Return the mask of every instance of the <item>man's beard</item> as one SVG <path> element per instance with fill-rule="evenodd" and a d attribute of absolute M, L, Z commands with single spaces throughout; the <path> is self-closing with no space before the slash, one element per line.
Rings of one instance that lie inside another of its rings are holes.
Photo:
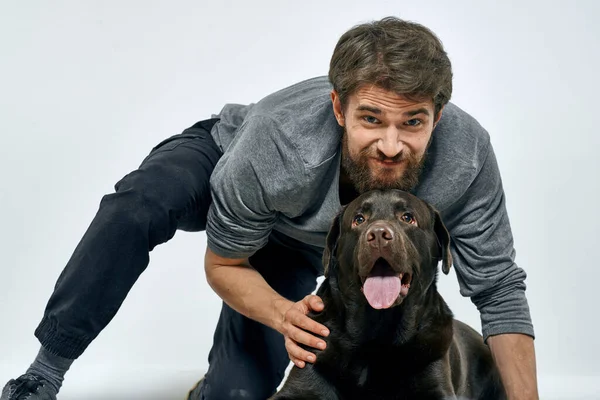
<path fill-rule="evenodd" d="M 355 161 L 351 158 L 349 152 L 347 135 L 345 132 L 342 139 L 342 166 L 348 176 L 359 194 L 374 189 L 398 189 L 406 191 L 411 191 L 418 183 L 425 161 L 425 154 L 419 159 L 407 148 L 397 155 L 391 158 L 386 156 L 377 149 L 377 154 L 372 154 L 371 148 L 366 148 L 360 151 Z M 394 179 L 383 179 L 388 173 L 397 174 L 397 171 L 393 166 L 389 172 L 382 169 L 377 176 L 369 167 L 369 160 L 374 158 L 382 161 L 397 162 L 403 162 L 405 167 L 402 175 Z"/>

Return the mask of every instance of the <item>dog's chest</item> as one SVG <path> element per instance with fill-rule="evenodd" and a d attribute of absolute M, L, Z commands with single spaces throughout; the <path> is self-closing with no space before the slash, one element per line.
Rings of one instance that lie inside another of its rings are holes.
<path fill-rule="evenodd" d="M 369 369 L 368 367 L 364 367 L 360 372 L 360 374 L 357 381 L 357 385 L 360 387 L 364 387 L 367 381 L 368 377 Z"/>
<path fill-rule="evenodd" d="M 343 399 L 359 399 L 363 400 L 376 399 L 396 400 L 409 399 L 439 399 L 439 386 L 432 380 L 427 378 L 425 371 L 414 371 L 409 360 L 403 359 L 401 355 L 389 350 L 388 352 L 376 353 L 371 352 L 369 357 L 354 357 L 343 360 L 337 359 L 338 364 L 329 372 L 337 371 L 337 376 L 331 376 L 335 387 L 342 388 Z M 341 363 L 344 367 L 339 369 Z"/>

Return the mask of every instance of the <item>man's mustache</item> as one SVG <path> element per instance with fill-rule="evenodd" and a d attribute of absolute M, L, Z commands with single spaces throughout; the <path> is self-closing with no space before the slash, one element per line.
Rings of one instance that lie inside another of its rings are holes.
<path fill-rule="evenodd" d="M 377 160 L 382 162 L 397 163 L 404 161 L 408 158 L 404 151 L 402 151 L 395 156 L 393 157 L 389 157 L 387 156 L 379 150 L 377 150 L 376 154 L 370 157 L 374 158 L 378 159 Z M 368 151 L 362 155 L 368 157 L 370 152 Z"/>

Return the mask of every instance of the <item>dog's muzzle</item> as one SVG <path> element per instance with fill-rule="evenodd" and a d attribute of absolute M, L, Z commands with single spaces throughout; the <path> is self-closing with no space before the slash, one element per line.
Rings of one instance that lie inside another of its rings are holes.
<path fill-rule="evenodd" d="M 383 309 L 392 307 L 400 298 L 407 295 L 411 279 L 411 274 L 407 272 L 400 272 L 399 260 L 400 258 L 398 252 L 400 247 L 398 235 L 394 231 L 390 225 L 383 222 L 374 222 L 365 233 L 366 244 L 368 248 L 370 263 L 368 270 L 368 274 L 362 278 L 362 290 L 369 304 L 375 309 Z"/>

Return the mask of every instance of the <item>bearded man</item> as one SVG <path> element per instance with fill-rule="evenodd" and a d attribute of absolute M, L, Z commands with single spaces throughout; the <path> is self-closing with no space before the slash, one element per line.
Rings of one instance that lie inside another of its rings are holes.
<path fill-rule="evenodd" d="M 26 373 L 5 386 L 1 399 L 55 399 L 67 370 L 112 319 L 140 274 L 147 268 L 151 249 L 171 239 L 178 230 L 207 232 L 205 267 L 208 283 L 224 301 L 205 377 L 190 391 L 188 399 L 264 399 L 272 395 L 283 378 L 290 360 L 302 368 L 316 356 L 300 347 L 325 348 L 329 331 L 306 315 L 310 309 L 318 311 L 324 307 L 319 298 L 311 295 L 322 272 L 321 256 L 327 232 L 336 213 L 360 193 L 376 188 L 398 188 L 413 192 L 439 210 L 452 238 L 452 254 L 462 294 L 470 297 L 481 313 L 483 336 L 492 351 L 511 399 L 537 399 L 533 331 L 525 289 L 525 271 L 517 266 L 500 174 L 489 136 L 476 120 L 450 102 L 452 87 L 451 64 L 438 38 L 424 26 L 392 17 L 355 26 L 340 37 L 331 58 L 329 76 L 310 79 L 282 89 L 251 105 L 227 104 L 217 116 L 199 122 L 156 146 L 138 168 L 116 183 L 114 192 L 103 197 L 99 210 L 62 273 L 35 334 L 43 347 Z"/>

